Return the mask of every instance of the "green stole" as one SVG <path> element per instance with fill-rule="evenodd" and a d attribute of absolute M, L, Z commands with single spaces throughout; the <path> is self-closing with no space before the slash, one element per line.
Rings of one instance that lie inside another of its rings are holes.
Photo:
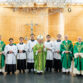
<path fill-rule="evenodd" d="M 77 47 L 78 51 L 78 53 L 80 53 L 82 48 L 83 48 L 83 45 L 79 44 Z M 80 62 L 81 56 L 80 58 L 79 56 L 79 64 Z"/>
<path fill-rule="evenodd" d="M 69 50 L 70 43 L 69 43 L 65 41 L 66 43 L 64 46 L 66 50 L 66 51 L 70 51 Z M 69 53 L 67 53 L 66 56 L 67 62 L 67 66 L 68 64 L 68 59 Z"/>
<path fill-rule="evenodd" d="M 83 58 L 79 57 L 75 58 L 77 59 L 74 59 L 75 63 L 75 67 L 79 70 L 83 70 L 83 65 L 82 67 L 83 59 Z M 78 41 L 75 46 L 77 47 L 78 54 L 79 53 L 83 53 L 83 42 L 79 43 Z"/>
<path fill-rule="evenodd" d="M 0 69 L 3 68 L 4 64 L 4 58 L 5 58 L 3 54 L 1 54 L 0 57 Z M 0 51 L 1 53 L 4 49 L 5 45 L 3 41 L 1 41 L 0 44 Z"/>
<path fill-rule="evenodd" d="M 46 60 L 47 50 L 45 53 L 44 50 L 43 46 L 45 45 L 42 44 L 38 44 L 33 48 L 34 54 L 34 68 L 40 71 L 42 70 L 43 72 L 45 70 Z M 42 52 L 37 54 L 38 55 L 35 55 L 36 51 L 40 49 Z"/>
<path fill-rule="evenodd" d="M 66 69 L 70 68 L 71 65 L 72 55 L 71 53 L 61 53 L 62 66 Z M 65 39 L 62 43 L 60 48 L 61 52 L 66 51 L 71 51 L 72 53 L 73 50 L 73 46 L 71 41 L 69 40 L 68 39 L 66 43 Z"/>

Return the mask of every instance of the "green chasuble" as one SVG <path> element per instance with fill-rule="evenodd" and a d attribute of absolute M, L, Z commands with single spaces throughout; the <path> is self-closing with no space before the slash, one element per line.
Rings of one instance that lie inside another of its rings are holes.
<path fill-rule="evenodd" d="M 83 72 L 83 42 L 79 43 L 78 41 L 76 44 L 75 42 L 74 49 L 74 66 L 78 71 L 82 70 Z M 80 58 L 78 55 L 78 54 L 81 56 Z"/>
<path fill-rule="evenodd" d="M 5 56 L 3 54 L 1 55 L 0 56 L 0 69 L 4 67 L 5 64 L 4 63 Z M 6 44 L 2 41 L 0 41 L 0 52 L 4 51 L 5 45 Z"/>
<path fill-rule="evenodd" d="M 45 48 L 44 50 L 44 45 L 42 44 L 36 44 L 33 49 L 34 55 L 34 68 L 36 71 L 40 71 L 44 72 L 46 63 L 46 58 L 47 52 Z M 38 50 L 41 50 L 40 54 L 39 52 L 38 54 Z"/>
<path fill-rule="evenodd" d="M 64 40 L 61 45 L 60 48 L 61 54 L 62 66 L 63 68 L 67 69 L 71 67 L 71 63 L 73 55 L 72 53 L 73 51 L 73 45 L 71 41 L 69 40 L 67 40 L 67 42 Z M 69 51 L 71 53 L 64 53 L 64 51 Z"/>

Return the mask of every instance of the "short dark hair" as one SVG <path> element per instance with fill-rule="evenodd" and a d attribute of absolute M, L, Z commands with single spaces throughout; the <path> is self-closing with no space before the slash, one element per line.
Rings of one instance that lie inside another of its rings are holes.
<path fill-rule="evenodd" d="M 57 34 L 57 38 L 58 36 L 61 37 L 61 34 Z"/>
<path fill-rule="evenodd" d="M 24 39 L 23 37 L 20 37 L 19 40 L 21 39 L 25 40 Z"/>
<path fill-rule="evenodd" d="M 9 42 L 11 40 L 15 40 L 13 38 L 9 38 Z"/>
<path fill-rule="evenodd" d="M 51 37 L 49 34 L 45 37 Z"/>

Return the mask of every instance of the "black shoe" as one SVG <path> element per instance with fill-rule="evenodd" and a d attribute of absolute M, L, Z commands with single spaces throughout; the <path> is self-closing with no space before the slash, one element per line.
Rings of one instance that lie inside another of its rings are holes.
<path fill-rule="evenodd" d="M 40 73 L 36 73 L 39 75 L 42 75 L 41 71 Z"/>
<path fill-rule="evenodd" d="M 25 73 L 25 70 L 23 70 L 23 73 Z"/>
<path fill-rule="evenodd" d="M 66 72 L 63 72 L 63 74 L 66 74 Z"/>
<path fill-rule="evenodd" d="M 11 74 L 9 73 L 11 72 L 7 72 L 7 75 Z"/>
<path fill-rule="evenodd" d="M 19 73 L 21 73 L 21 70 L 19 70 Z"/>
<path fill-rule="evenodd" d="M 0 75 L 3 75 L 2 71 L 1 73 L 0 71 Z"/>
<path fill-rule="evenodd" d="M 76 74 L 76 76 L 81 77 L 79 76 L 83 76 L 80 74 Z"/>
<path fill-rule="evenodd" d="M 46 72 L 48 72 L 48 68 L 46 68 Z"/>
<path fill-rule="evenodd" d="M 70 72 L 66 73 L 69 74 L 70 74 Z"/>
<path fill-rule="evenodd" d="M 12 73 L 13 74 L 15 74 L 14 70 Z"/>

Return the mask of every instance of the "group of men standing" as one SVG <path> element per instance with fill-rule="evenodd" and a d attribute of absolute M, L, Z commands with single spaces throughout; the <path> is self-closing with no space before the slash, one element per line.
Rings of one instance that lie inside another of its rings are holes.
<path fill-rule="evenodd" d="M 31 34 L 30 37 L 31 38 L 25 45 L 24 40 L 24 38 L 22 37 L 19 38 L 19 42 L 18 44 L 14 44 L 14 42 L 13 38 L 9 38 L 9 43 L 10 44 L 6 45 L 5 44 L 1 39 L 1 35 L 0 38 L 0 74 L 3 73 L 6 75 L 7 74 L 12 74 L 17 73 L 16 71 L 18 70 L 21 74 L 21 72 L 25 73 L 25 70 L 28 69 L 29 74 L 30 72 L 34 72 L 40 74 L 44 73 L 45 71 L 48 72 L 52 72 L 53 67 L 54 69 L 54 71 L 57 72 L 63 72 L 65 74 L 69 74 L 71 72 L 75 75 L 83 75 L 83 43 L 81 38 L 79 36 L 78 41 L 78 43 L 77 41 L 73 47 L 72 41 L 68 40 L 68 36 L 66 36 L 64 37 L 64 41 L 61 40 L 61 36 L 59 33 L 57 36 L 57 40 L 53 41 L 51 41 L 51 36 L 49 35 L 46 36 L 46 40 L 47 39 L 44 43 L 43 38 L 43 36 L 42 35 L 38 35 L 37 40 L 35 40 L 34 35 L 35 34 Z M 72 65 L 72 61 L 74 61 L 74 65 Z"/>

